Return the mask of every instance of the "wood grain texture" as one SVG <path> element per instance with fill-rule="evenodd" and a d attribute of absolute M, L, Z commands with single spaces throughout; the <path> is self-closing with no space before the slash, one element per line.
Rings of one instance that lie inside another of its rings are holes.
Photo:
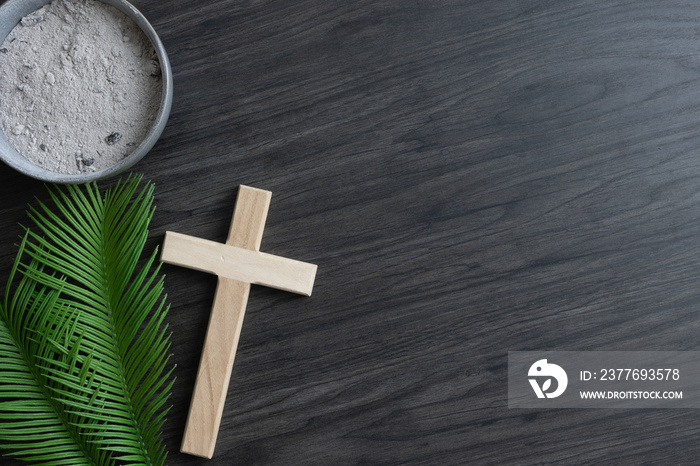
<path fill-rule="evenodd" d="M 507 405 L 507 354 L 509 350 L 697 350 L 700 345 L 700 5 L 689 1 L 566 0 L 466 1 L 210 0 L 206 2 L 131 0 L 156 28 L 169 54 L 174 73 L 174 109 L 160 142 L 135 168 L 156 183 L 157 210 L 151 228 L 151 247 L 157 247 L 168 229 L 224 243 L 238 184 L 254 186 L 274 192 L 261 250 L 320 266 L 312 298 L 262 288 L 252 288 L 214 458 L 204 461 L 178 452 L 216 285 L 215 277 L 165 265 L 177 380 L 165 432 L 170 465 L 539 464 L 697 464 L 700 457 L 700 419 L 692 410 L 508 410 Z M 1 271 L 6 277 L 26 205 L 36 195 L 46 198 L 42 185 L 0 167 Z"/>
<path fill-rule="evenodd" d="M 244 318 L 250 291 L 250 283 L 219 276 L 206 336 L 180 448 L 181 452 L 210 459 L 214 454 L 232 371 L 243 325 Z M 241 185 L 238 189 L 235 208 L 225 245 L 233 247 L 244 248 L 255 252 L 259 250 L 267 218 L 271 197 L 271 192 Z M 162 256 L 167 251 L 164 243 Z"/>
<path fill-rule="evenodd" d="M 221 277 L 309 296 L 312 291 L 317 268 L 316 265 L 255 251 L 168 231 L 165 235 L 161 257 L 162 262 L 214 274 Z"/>
<path fill-rule="evenodd" d="M 205 458 L 211 458 L 214 454 L 237 348 L 240 340 L 251 284 L 221 277 L 218 281 L 198 369 L 180 448 L 181 452 Z"/>

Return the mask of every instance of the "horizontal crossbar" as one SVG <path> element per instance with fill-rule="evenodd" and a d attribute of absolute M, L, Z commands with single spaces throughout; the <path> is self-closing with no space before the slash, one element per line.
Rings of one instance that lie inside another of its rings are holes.
<path fill-rule="evenodd" d="M 168 231 L 165 236 L 161 257 L 162 262 L 189 268 L 252 284 L 265 286 L 308 296 L 311 295 L 317 269 L 316 265 L 256 251 L 249 250 L 177 233 Z"/>

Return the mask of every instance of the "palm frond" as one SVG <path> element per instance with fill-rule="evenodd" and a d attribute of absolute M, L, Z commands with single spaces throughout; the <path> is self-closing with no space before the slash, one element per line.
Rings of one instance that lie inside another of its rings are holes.
<path fill-rule="evenodd" d="M 132 177 L 101 194 L 96 184 L 50 189 L 51 207 L 38 201 L 28 214 L 35 225 L 25 230 L 0 312 L 0 448 L 9 449 L 14 456 L 34 463 L 64 465 L 163 464 L 167 455 L 159 434 L 168 410 L 165 406 L 173 383 L 169 352 L 169 334 L 164 321 L 167 311 L 156 250 L 143 261 L 142 257 L 153 212 L 153 184 L 142 185 L 140 176 Z"/>

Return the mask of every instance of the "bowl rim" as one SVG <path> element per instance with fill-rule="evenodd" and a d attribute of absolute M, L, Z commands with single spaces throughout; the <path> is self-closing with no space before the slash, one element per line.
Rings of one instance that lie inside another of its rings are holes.
<path fill-rule="evenodd" d="M 171 65 L 166 51 L 154 28 L 141 12 L 126 0 L 97 0 L 102 3 L 115 7 L 136 23 L 152 43 L 160 63 L 162 82 L 161 102 L 153 124 L 144 138 L 129 155 L 116 164 L 104 169 L 89 173 L 67 174 L 50 171 L 33 163 L 20 154 L 7 138 L 0 128 L 0 160 L 14 169 L 32 178 L 47 182 L 63 184 L 82 184 L 114 176 L 127 170 L 139 161 L 152 149 L 164 130 L 172 108 L 173 90 L 173 81 Z M 54 0 L 8 0 L 0 6 L 0 45 L 23 17 L 50 3 Z"/>

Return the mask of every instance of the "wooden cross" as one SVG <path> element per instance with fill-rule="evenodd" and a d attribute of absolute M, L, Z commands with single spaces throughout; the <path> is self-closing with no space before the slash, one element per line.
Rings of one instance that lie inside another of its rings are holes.
<path fill-rule="evenodd" d="M 260 245 L 271 197 L 271 192 L 244 186 L 240 186 L 229 234 L 225 245 L 168 231 L 165 237 L 160 261 L 219 275 L 218 282 L 181 448 L 182 452 L 207 458 L 212 458 L 219 428 L 251 284 L 258 284 L 310 296 L 318 266 L 259 252 Z"/>

